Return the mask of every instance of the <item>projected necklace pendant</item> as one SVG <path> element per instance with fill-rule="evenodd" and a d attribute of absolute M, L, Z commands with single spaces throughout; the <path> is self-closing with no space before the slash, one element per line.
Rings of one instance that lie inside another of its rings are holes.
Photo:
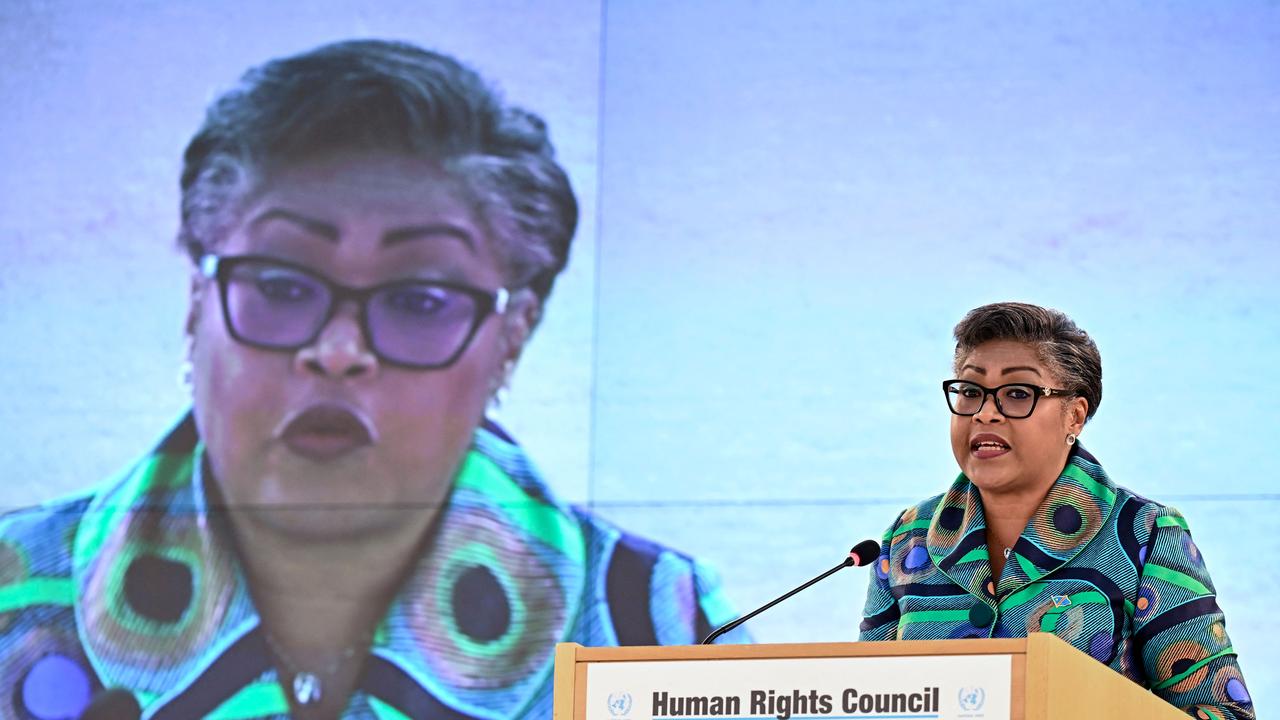
<path fill-rule="evenodd" d="M 310 673 L 302 672 L 295 675 L 292 684 L 295 699 L 301 705 L 305 706 L 318 702 L 321 698 L 321 683 L 318 677 Z"/>

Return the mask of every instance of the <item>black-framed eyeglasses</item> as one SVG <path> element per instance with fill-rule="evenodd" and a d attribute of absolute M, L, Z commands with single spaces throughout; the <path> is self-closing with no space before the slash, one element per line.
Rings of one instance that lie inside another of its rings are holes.
<path fill-rule="evenodd" d="M 343 286 L 309 268 L 269 256 L 250 255 L 223 257 L 206 253 L 197 263 L 202 274 L 218 282 L 225 323 L 230 335 L 242 344 L 269 350 L 294 351 L 313 343 L 344 301 L 356 302 L 360 327 L 368 347 L 379 360 L 394 365 L 422 370 L 447 368 L 460 357 L 488 315 L 504 313 L 510 296 L 506 288 L 490 291 L 451 282 L 405 279 L 365 288 Z"/>
<path fill-rule="evenodd" d="M 973 382 L 954 379 L 942 382 L 943 390 L 950 410 L 953 414 L 964 416 L 973 416 L 980 412 L 988 396 L 994 397 L 997 410 L 1008 419 L 1020 419 L 1028 417 L 1033 413 L 1039 398 L 1057 396 L 1074 396 L 1075 392 L 1024 383 L 1005 384 L 994 388 L 989 388 Z"/>

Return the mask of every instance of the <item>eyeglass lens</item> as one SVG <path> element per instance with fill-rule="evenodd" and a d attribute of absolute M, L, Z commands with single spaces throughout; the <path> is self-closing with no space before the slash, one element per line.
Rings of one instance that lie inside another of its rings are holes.
<path fill-rule="evenodd" d="M 447 363 L 469 339 L 479 314 L 478 300 L 464 291 L 423 281 L 406 281 L 380 288 L 367 298 L 365 312 L 368 341 L 375 353 L 394 362 L 423 366 Z M 334 300 L 332 288 L 322 279 L 299 269 L 256 260 L 249 260 L 235 265 L 226 276 L 227 311 L 233 330 L 246 342 L 271 348 L 293 349 L 310 342 L 329 318 Z"/>
<path fill-rule="evenodd" d="M 994 391 L 998 410 L 1007 417 L 1016 419 L 1029 416 L 1033 410 L 1036 402 L 1036 389 L 1034 385 L 1003 385 Z M 989 390 L 975 383 L 961 382 L 948 383 L 946 396 L 953 412 L 960 415 L 974 415 L 978 413 L 986 400 Z"/>

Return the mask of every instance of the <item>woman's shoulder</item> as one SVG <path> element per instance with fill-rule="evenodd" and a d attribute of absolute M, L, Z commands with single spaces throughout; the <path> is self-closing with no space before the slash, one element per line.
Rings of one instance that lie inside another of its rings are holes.
<path fill-rule="evenodd" d="M 0 576 L 9 576 L 13 570 L 8 565 L 19 562 L 25 574 L 45 574 L 54 569 L 69 573 L 69 563 L 76 530 L 96 493 L 92 491 L 85 491 L 74 495 L 23 508 L 13 510 L 0 514 Z"/>
<path fill-rule="evenodd" d="M 914 529 L 927 530 L 932 521 L 934 516 L 946 493 L 939 493 L 900 510 L 885 532 L 885 541 L 904 532 Z"/>
<path fill-rule="evenodd" d="M 1161 528 L 1179 528 L 1183 531 L 1189 531 L 1189 526 L 1185 518 L 1177 508 L 1143 496 L 1125 487 L 1117 485 L 1114 487 L 1116 494 L 1114 517 L 1117 524 L 1127 530 L 1131 529 L 1139 543 L 1145 543 Z"/>
<path fill-rule="evenodd" d="M 0 621 L 0 659 L 6 658 L 22 636 L 20 630 L 30 622 L 66 628 L 70 627 L 75 593 L 72 581 L 75 537 L 93 496 L 87 493 L 0 514 L 0 589 L 5 596 L 1 615 L 28 618 L 19 622 Z"/>

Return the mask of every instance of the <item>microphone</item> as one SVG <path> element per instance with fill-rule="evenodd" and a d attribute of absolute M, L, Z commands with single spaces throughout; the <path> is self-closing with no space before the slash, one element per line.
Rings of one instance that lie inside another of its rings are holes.
<path fill-rule="evenodd" d="M 142 710 L 136 698 L 130 691 L 120 688 L 110 688 L 99 693 L 89 704 L 80 716 L 78 720 L 137 720 L 141 719 Z"/>
<path fill-rule="evenodd" d="M 718 638 L 759 614 L 833 574 L 847 567 L 855 566 L 859 567 L 868 565 L 878 557 L 880 549 L 880 543 L 874 540 L 867 539 L 854 546 L 843 561 L 829 570 L 746 615 L 732 621 L 715 630 L 704 639 L 701 644 L 711 644 Z"/>

